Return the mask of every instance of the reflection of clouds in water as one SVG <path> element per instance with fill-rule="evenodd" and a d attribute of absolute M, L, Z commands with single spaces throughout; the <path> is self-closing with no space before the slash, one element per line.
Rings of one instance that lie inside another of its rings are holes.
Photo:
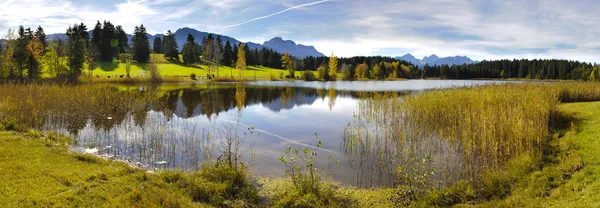
<path fill-rule="evenodd" d="M 283 110 L 279 112 L 273 112 L 273 111 L 266 108 L 261 104 L 259 107 L 252 106 L 252 107 L 247 108 L 243 111 L 248 112 L 250 111 L 258 116 L 261 116 L 267 119 L 289 119 L 288 112 L 285 110 Z"/>
<path fill-rule="evenodd" d="M 227 137 L 223 131 L 227 125 L 231 126 L 239 120 L 244 125 L 237 129 L 238 134 L 248 133 L 247 125 L 256 127 L 254 136 L 246 137 L 242 148 L 250 149 L 258 156 L 253 161 L 255 171 L 259 175 L 283 175 L 283 165 L 277 159 L 289 147 L 300 149 L 322 141 L 323 145 L 319 150 L 318 168 L 324 168 L 328 155 L 342 160 L 342 130 L 352 119 L 357 107 L 358 92 L 328 90 L 335 84 L 335 88 L 362 88 L 369 84 L 368 89 L 384 90 L 390 87 L 398 91 L 408 89 L 431 87 L 430 85 L 461 85 L 468 81 L 415 81 L 403 82 L 374 82 L 306 83 L 282 83 L 293 85 L 315 85 L 307 88 L 289 87 L 246 87 L 247 96 L 245 106 L 240 115 L 235 107 L 234 97 L 235 89 L 227 88 L 172 90 L 165 95 L 153 109 L 145 114 L 147 118 L 136 124 L 134 117 L 129 115 L 121 121 L 118 116 L 113 119 L 114 123 L 104 124 L 110 128 L 105 129 L 99 128 L 101 121 L 88 121 L 88 126 L 82 126 L 75 138 L 79 141 L 80 147 L 97 148 L 100 154 L 116 155 L 120 159 L 144 163 L 151 167 L 168 168 L 197 169 L 208 156 L 217 156 L 215 149 Z M 357 170 L 347 166 L 339 166 L 333 179 L 348 184 L 353 183 L 353 176 Z M 67 123 L 49 122 L 46 129 L 67 131 L 61 126 Z M 252 159 L 249 151 L 244 159 Z M 313 133 L 321 134 L 318 138 Z M 209 141 L 208 133 L 212 134 Z M 255 133 L 262 133 L 259 137 Z M 373 157 L 377 156 L 373 151 Z M 102 148 L 108 146 L 112 148 Z"/>

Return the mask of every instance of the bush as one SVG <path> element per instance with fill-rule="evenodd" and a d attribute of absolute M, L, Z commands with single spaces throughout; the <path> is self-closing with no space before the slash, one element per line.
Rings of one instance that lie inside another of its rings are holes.
<path fill-rule="evenodd" d="M 279 78 L 282 79 L 284 78 L 284 76 L 283 72 L 279 72 Z"/>
<path fill-rule="evenodd" d="M 197 80 L 196 74 L 195 73 L 191 73 L 190 76 L 191 79 L 193 80 Z"/>
<path fill-rule="evenodd" d="M 308 70 L 306 71 L 304 71 L 302 76 L 303 80 L 308 81 L 313 81 L 317 80 L 313 72 Z"/>

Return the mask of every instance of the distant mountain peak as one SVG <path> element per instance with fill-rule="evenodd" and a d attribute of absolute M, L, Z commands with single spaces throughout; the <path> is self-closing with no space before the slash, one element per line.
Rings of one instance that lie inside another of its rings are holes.
<path fill-rule="evenodd" d="M 451 65 L 457 65 L 477 63 L 477 61 L 474 61 L 466 56 L 455 56 L 445 57 L 441 58 L 434 54 L 432 54 L 429 56 L 425 56 L 423 59 L 419 60 L 409 53 L 399 57 L 396 57 L 396 59 L 406 61 L 421 67 L 425 65 L 444 65 L 442 64 Z"/>
<path fill-rule="evenodd" d="M 266 40 L 263 44 L 264 47 L 270 48 L 280 53 L 287 52 L 296 57 L 302 58 L 310 56 L 318 57 L 321 56 L 325 56 L 325 55 L 316 50 L 313 46 L 308 46 L 300 44 L 296 44 L 293 40 L 285 40 L 281 37 L 275 37 L 267 41 Z"/>
<path fill-rule="evenodd" d="M 298 44 L 291 40 L 285 40 L 281 37 L 275 37 L 261 45 L 261 44 L 250 42 L 242 42 L 232 37 L 208 32 L 204 32 L 188 27 L 182 27 L 173 32 L 179 49 L 180 51 L 187 40 L 187 35 L 191 34 L 198 43 L 210 34 L 212 34 L 215 39 L 218 35 L 224 44 L 229 41 L 231 45 L 237 45 L 241 43 L 246 44 L 251 49 L 259 49 L 265 48 L 272 49 L 279 53 L 283 53 L 287 52 L 296 57 L 301 58 L 312 56 L 318 57 L 324 55 L 316 50 L 313 46 L 309 46 Z M 47 39 L 67 39 L 66 35 L 63 33 L 57 33 L 55 34 L 48 34 Z M 164 38 L 164 34 L 158 34 L 152 35 L 148 34 L 148 39 L 151 47 L 152 46 L 156 37 Z M 128 35 L 129 40 L 133 37 L 130 33 Z"/>

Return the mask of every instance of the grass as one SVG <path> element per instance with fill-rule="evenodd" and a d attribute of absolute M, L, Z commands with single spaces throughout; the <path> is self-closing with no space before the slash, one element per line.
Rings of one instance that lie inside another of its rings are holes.
<path fill-rule="evenodd" d="M 164 180 L 162 174 L 149 174 L 142 170 L 131 168 L 127 164 L 118 162 L 110 162 L 88 155 L 69 153 L 67 147 L 59 145 L 47 140 L 27 138 L 12 132 L 0 132 L 0 139 L 0 194 L 0 199 L 5 207 L 26 207 L 30 206 L 43 207 L 69 207 L 73 206 L 90 207 L 172 207 L 176 205 L 190 207 L 203 207 L 208 204 L 194 203 L 192 198 L 170 181 Z"/>
<path fill-rule="evenodd" d="M 151 56 L 156 60 L 158 60 L 158 68 L 163 77 L 180 77 L 191 81 L 190 76 L 194 72 L 198 78 L 202 80 L 208 73 L 208 66 L 200 64 L 186 65 L 180 62 L 167 60 L 160 54 L 152 54 Z M 120 76 L 126 74 L 126 64 L 115 61 L 113 62 L 100 62 L 96 68 L 92 72 L 92 78 L 104 81 L 121 79 Z M 262 80 L 268 79 L 272 76 L 279 78 L 280 74 L 287 75 L 288 71 L 259 66 L 248 66 L 247 70 L 241 70 L 241 76 L 248 80 L 252 77 L 257 77 Z M 143 64 L 133 63 L 130 74 L 132 78 L 143 77 L 149 76 L 148 68 L 147 64 Z M 236 78 L 240 76 L 240 71 L 234 68 L 226 66 L 221 66 L 219 69 L 218 77 L 231 77 Z M 301 70 L 295 72 L 296 77 L 300 77 L 302 74 Z M 84 70 L 83 75 L 89 75 L 90 71 L 88 70 Z M 217 75 L 215 71 L 211 73 Z"/>
<path fill-rule="evenodd" d="M 574 83 L 505 85 L 430 91 L 398 98 L 390 95 L 377 95 L 361 101 L 355 119 L 345 131 L 344 145 L 346 158 L 358 158 L 357 164 L 368 164 L 366 175 L 381 180 L 388 176 L 396 188 L 367 190 L 344 187 L 326 182 L 318 187 L 318 197 L 311 193 L 301 193 L 287 180 L 262 180 L 258 194 L 263 200 L 259 202 L 254 191 L 246 185 L 248 181 L 229 169 L 215 169 L 211 166 L 196 173 L 163 172 L 151 173 L 130 167 L 122 163 L 100 159 L 94 156 L 70 153 L 64 144 L 68 139 L 33 132 L 26 135 L 0 132 L 0 201 L 9 201 L 9 206 L 124 206 L 128 207 L 151 206 L 273 206 L 277 207 L 300 206 L 359 207 L 366 206 L 383 207 L 407 205 L 420 206 L 476 206 L 486 207 L 519 206 L 544 206 L 581 207 L 598 206 L 600 185 L 599 149 L 600 103 L 563 103 L 600 100 L 599 83 Z M 101 117 L 122 115 L 129 111 L 146 113 L 147 102 L 153 99 L 140 92 L 119 91 L 110 87 L 95 85 L 58 86 L 54 85 L 1 85 L 0 90 L 0 119 L 4 128 L 11 130 L 38 128 L 53 115 L 67 116 L 67 120 L 72 121 L 75 129 L 90 117 Z M 436 168 L 431 179 L 442 183 L 430 183 L 429 168 Z M 461 169 L 451 167 L 457 164 Z"/>
<path fill-rule="evenodd" d="M 547 160 L 555 150 L 550 142 L 559 140 L 554 131 L 561 132 L 561 128 L 553 126 L 564 120 L 557 106 L 562 102 L 583 102 L 600 100 L 600 84 L 570 82 L 553 84 L 513 84 L 431 91 L 409 95 L 399 98 L 391 94 L 382 94 L 369 97 L 359 102 L 359 109 L 353 120 L 344 131 L 343 144 L 346 150 L 345 154 L 357 168 L 369 170 L 358 177 L 365 180 L 367 186 L 387 181 L 393 181 L 393 186 L 400 187 L 397 195 L 400 201 L 412 200 L 415 202 L 403 205 L 446 206 L 473 200 L 499 200 L 511 194 L 515 186 L 524 178 L 552 162 Z M 580 168 L 583 163 L 578 162 L 576 158 L 557 158 L 553 161 L 564 161 L 569 164 L 559 170 L 549 171 L 557 175 L 542 180 L 555 181 L 570 177 L 571 172 Z M 539 191 L 543 183 L 529 187 L 541 195 L 548 195 L 547 191 Z M 397 172 L 389 167 L 399 166 Z M 466 182 L 469 186 L 456 186 Z M 550 189 L 555 185 L 545 184 Z"/>
<path fill-rule="evenodd" d="M 5 207 L 136 207 L 285 207 L 293 205 L 304 207 L 319 207 L 313 196 L 294 195 L 295 191 L 290 181 L 280 178 L 258 178 L 259 189 L 255 189 L 244 175 L 218 165 L 207 165 L 199 172 L 184 173 L 176 171 L 168 171 L 150 172 L 132 167 L 122 162 L 106 160 L 93 155 L 69 152 L 65 143 L 71 140 L 52 134 L 45 135 L 35 132 L 25 134 L 13 132 L 0 132 L 0 199 Z M 340 186 L 333 183 L 328 183 L 321 186 L 326 192 L 329 200 L 336 199 L 339 203 L 335 207 L 390 207 L 391 189 L 374 189 L 366 190 Z"/>
<path fill-rule="evenodd" d="M 467 206 L 483 207 L 600 207 L 600 153 L 600 142 L 600 102 L 591 102 L 589 103 L 573 103 L 561 104 L 557 107 L 561 113 L 572 116 L 573 121 L 567 124 L 568 131 L 555 135 L 556 139 L 553 144 L 553 153 L 547 157 L 548 164 L 542 168 L 516 179 L 516 184 L 510 188 L 511 194 L 504 199 L 500 199 Z"/>

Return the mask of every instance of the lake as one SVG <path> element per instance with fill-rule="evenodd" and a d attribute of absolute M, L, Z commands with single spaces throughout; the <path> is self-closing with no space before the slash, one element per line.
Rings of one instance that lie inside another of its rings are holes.
<path fill-rule="evenodd" d="M 394 152 L 398 151 L 393 143 L 379 142 L 373 145 L 386 146 L 376 151 L 390 151 L 386 158 L 381 158 L 379 153 L 374 155 L 360 154 L 350 149 L 343 137 L 344 130 L 353 119 L 361 98 L 376 93 L 397 93 L 401 95 L 435 89 L 507 83 L 504 81 L 423 80 L 404 81 L 309 82 L 269 82 L 223 83 L 168 84 L 155 86 L 143 85 L 114 85 L 116 89 L 138 91 L 142 93 L 157 93 L 158 100 L 151 103 L 141 112 L 132 112 L 125 115 L 109 115 L 99 118 L 91 119 L 75 128 L 67 127 L 62 119 L 48 119 L 44 126 L 45 130 L 57 131 L 69 134 L 76 140 L 73 150 L 97 154 L 105 157 L 126 161 L 138 166 L 146 168 L 197 170 L 201 168 L 202 163 L 218 157 L 223 147 L 226 138 L 235 138 L 240 141 L 239 152 L 246 161 L 250 161 L 252 172 L 259 176 L 284 176 L 283 165 L 278 159 L 288 147 L 297 148 L 313 147 L 318 154 L 318 168 L 325 168 L 329 155 L 340 160 L 331 178 L 341 183 L 361 187 L 378 187 L 390 185 L 396 172 Z M 324 144 L 320 147 L 314 147 L 320 140 Z"/>

